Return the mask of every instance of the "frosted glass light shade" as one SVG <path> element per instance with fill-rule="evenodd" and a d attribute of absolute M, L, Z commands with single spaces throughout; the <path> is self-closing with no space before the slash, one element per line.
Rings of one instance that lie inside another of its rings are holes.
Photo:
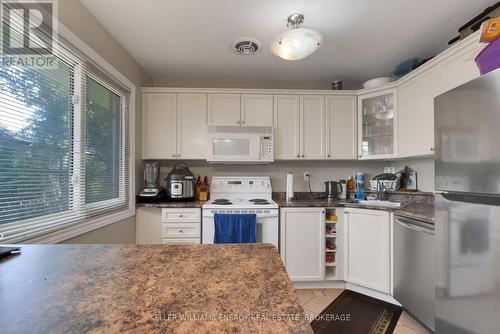
<path fill-rule="evenodd" d="M 322 36 L 318 31 L 307 28 L 296 28 L 286 31 L 277 37 L 272 43 L 271 50 L 277 56 L 286 60 L 299 60 L 307 57 L 316 51 L 320 47 L 322 40 Z"/>

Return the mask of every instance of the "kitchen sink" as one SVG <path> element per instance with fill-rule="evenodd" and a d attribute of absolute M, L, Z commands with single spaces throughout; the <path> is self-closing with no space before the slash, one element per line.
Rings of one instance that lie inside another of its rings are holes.
<path fill-rule="evenodd" d="M 387 207 L 394 208 L 398 208 L 403 206 L 403 203 L 397 202 L 388 201 L 378 200 L 359 200 L 358 199 L 357 204 L 374 206 Z"/>

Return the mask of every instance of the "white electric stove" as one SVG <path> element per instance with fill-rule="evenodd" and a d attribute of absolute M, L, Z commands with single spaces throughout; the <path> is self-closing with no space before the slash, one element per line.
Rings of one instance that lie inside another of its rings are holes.
<path fill-rule="evenodd" d="M 256 214 L 257 218 L 257 242 L 271 243 L 278 247 L 279 245 L 279 213 L 278 206 L 272 199 L 272 191 L 270 177 L 218 177 L 212 177 L 211 183 L 210 194 L 211 199 L 203 205 L 202 210 L 203 214 L 202 227 L 202 243 L 208 244 L 214 242 L 214 222 L 213 218 L 215 213 L 230 214 Z"/>

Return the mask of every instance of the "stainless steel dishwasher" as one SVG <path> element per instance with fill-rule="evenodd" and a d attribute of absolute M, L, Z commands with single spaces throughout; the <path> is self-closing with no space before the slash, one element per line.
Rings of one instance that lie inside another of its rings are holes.
<path fill-rule="evenodd" d="M 405 309 L 434 332 L 435 306 L 435 256 L 434 233 L 434 225 L 425 222 L 394 215 L 394 298 L 402 304 Z"/>

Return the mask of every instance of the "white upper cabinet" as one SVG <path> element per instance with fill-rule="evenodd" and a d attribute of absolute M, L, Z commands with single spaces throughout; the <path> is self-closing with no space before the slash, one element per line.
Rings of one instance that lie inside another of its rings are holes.
<path fill-rule="evenodd" d="M 289 276 L 292 281 L 318 281 L 324 279 L 324 237 L 325 227 L 324 220 L 325 214 L 323 208 L 284 208 L 280 210 L 280 251 L 282 259 Z"/>
<path fill-rule="evenodd" d="M 357 121 L 356 96 L 327 96 L 327 111 L 326 115 L 327 121 L 327 138 L 326 142 L 327 146 L 326 150 L 328 159 L 345 159 L 343 160 L 357 159 Z"/>
<path fill-rule="evenodd" d="M 207 94 L 202 94 L 149 93 L 143 94 L 143 144 L 142 159 L 206 159 L 206 135 L 207 113 Z"/>
<path fill-rule="evenodd" d="M 345 209 L 344 225 L 344 246 L 346 249 L 346 281 L 355 284 L 386 293 L 391 293 L 391 248 L 390 225 L 390 217 L 388 212 L 376 210 L 358 209 Z"/>
<path fill-rule="evenodd" d="M 208 125 L 231 126 L 237 126 L 241 125 L 241 110 L 240 94 L 208 94 Z"/>
<path fill-rule="evenodd" d="M 479 43 L 475 42 L 457 51 L 452 49 L 451 54 L 416 76 L 402 83 L 398 88 L 398 98 L 399 102 L 398 113 L 398 142 L 399 148 L 398 153 L 399 157 L 407 157 L 431 155 L 434 153 L 434 98 L 439 95 L 456 87 L 480 76 L 479 71 L 474 60 L 477 54 L 483 46 Z"/>
<path fill-rule="evenodd" d="M 422 156 L 433 154 L 434 140 L 434 97 L 440 94 L 441 90 L 440 86 L 441 72 L 438 68 L 433 68 L 402 84 L 398 89 L 398 96 L 399 102 L 398 113 L 398 142 L 399 148 L 398 152 L 400 157 Z"/>
<path fill-rule="evenodd" d="M 178 125 L 177 148 L 177 152 L 178 158 L 185 159 L 206 159 L 207 115 L 207 94 L 178 94 Z"/>
<path fill-rule="evenodd" d="M 300 140 L 299 136 L 300 128 L 300 100 L 299 96 L 293 95 L 274 95 L 274 102 L 275 148 L 275 159 L 287 160 L 298 159 L 300 154 Z"/>
<path fill-rule="evenodd" d="M 273 95 L 241 94 L 241 124 L 245 126 L 266 126 L 273 127 Z"/>
<path fill-rule="evenodd" d="M 440 62 L 439 65 L 442 76 L 440 80 L 442 87 L 440 94 L 452 89 L 480 76 L 479 70 L 475 62 L 475 58 L 481 49 L 485 46 L 483 43 L 475 42 L 447 57 Z"/>
<path fill-rule="evenodd" d="M 376 159 L 393 158 L 397 157 L 397 119 L 398 115 L 397 110 L 397 89 L 390 89 L 372 93 L 360 95 L 358 99 L 358 159 Z"/>
<path fill-rule="evenodd" d="M 177 99 L 176 94 L 168 93 L 149 93 L 143 95 L 143 128 L 142 159 L 172 159 L 176 157 L 177 153 L 176 139 L 177 133 Z"/>
<path fill-rule="evenodd" d="M 300 133 L 301 143 L 301 148 L 300 159 L 324 159 L 326 155 L 325 144 L 325 100 L 324 96 L 301 96 L 300 100 L 301 104 L 301 129 Z"/>

